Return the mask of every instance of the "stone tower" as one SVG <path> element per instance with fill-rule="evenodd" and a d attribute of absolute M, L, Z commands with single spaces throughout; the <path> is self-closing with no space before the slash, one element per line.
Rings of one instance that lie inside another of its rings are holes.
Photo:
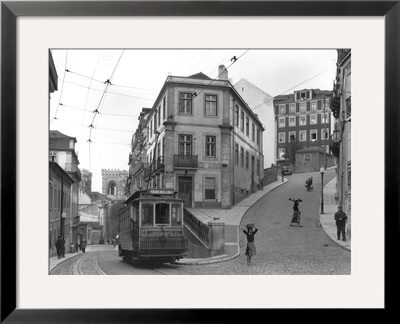
<path fill-rule="evenodd" d="M 125 186 L 128 175 L 128 171 L 124 170 L 114 169 L 102 169 L 102 193 L 110 197 L 115 198 L 124 198 Z"/>

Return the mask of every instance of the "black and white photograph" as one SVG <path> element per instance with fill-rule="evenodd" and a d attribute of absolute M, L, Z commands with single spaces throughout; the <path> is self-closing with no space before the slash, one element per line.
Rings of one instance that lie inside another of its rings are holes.
<path fill-rule="evenodd" d="M 51 48 L 49 53 L 49 275 L 351 275 L 351 48 L 314 49 L 262 49 L 242 48 L 220 49 L 65 49 Z"/>

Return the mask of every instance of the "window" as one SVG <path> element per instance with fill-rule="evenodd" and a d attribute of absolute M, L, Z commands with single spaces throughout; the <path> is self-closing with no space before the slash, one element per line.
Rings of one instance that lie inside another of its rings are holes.
<path fill-rule="evenodd" d="M 292 103 L 291 105 L 290 103 L 290 113 L 293 114 L 296 112 L 296 104 Z"/>
<path fill-rule="evenodd" d="M 192 155 L 192 136 L 190 135 L 179 135 L 179 141 L 178 154 L 187 156 Z"/>
<path fill-rule="evenodd" d="M 285 143 L 285 134 L 284 132 L 280 132 L 278 135 L 278 142 L 281 143 Z"/>
<path fill-rule="evenodd" d="M 257 159 L 257 169 L 256 174 L 259 175 L 260 173 L 260 161 L 261 160 Z"/>
<path fill-rule="evenodd" d="M 154 118 L 154 132 L 158 129 L 157 118 L 157 111 L 155 111 Z"/>
<path fill-rule="evenodd" d="M 164 95 L 162 106 L 163 114 L 163 118 L 165 121 L 166 117 L 166 97 Z"/>
<path fill-rule="evenodd" d="M 310 124 L 317 124 L 317 116 L 316 114 L 312 114 L 311 116 L 310 114 Z"/>
<path fill-rule="evenodd" d="M 307 110 L 307 112 L 310 112 L 311 111 L 311 107 L 310 102 L 306 102 Z"/>
<path fill-rule="evenodd" d="M 279 148 L 278 151 L 278 159 L 282 160 L 283 158 L 284 160 L 285 148 Z"/>
<path fill-rule="evenodd" d="M 182 215 L 181 210 L 182 212 L 181 205 L 177 204 L 172 204 L 171 207 L 171 211 L 172 225 L 175 226 L 180 226 L 182 223 Z"/>
<path fill-rule="evenodd" d="M 290 116 L 289 119 L 289 126 L 296 126 L 296 117 L 294 116 Z"/>
<path fill-rule="evenodd" d="M 320 100 L 318 100 L 318 108 L 316 109 L 321 110 L 322 108 L 322 101 Z"/>
<path fill-rule="evenodd" d="M 296 140 L 296 132 L 292 131 L 294 132 L 289 132 L 289 142 L 292 142 Z"/>
<path fill-rule="evenodd" d="M 314 112 L 314 114 L 317 110 L 317 102 L 316 101 L 312 101 L 311 104 L 311 112 Z"/>
<path fill-rule="evenodd" d="M 260 130 L 257 126 L 257 145 L 260 145 Z"/>
<path fill-rule="evenodd" d="M 280 128 L 285 127 L 285 117 L 280 117 L 279 120 L 279 126 Z"/>
<path fill-rule="evenodd" d="M 330 98 L 326 98 L 325 101 L 325 107 L 328 108 L 330 107 Z"/>
<path fill-rule="evenodd" d="M 285 105 L 280 105 L 279 107 L 279 111 L 280 115 L 285 115 L 286 111 L 286 109 Z"/>
<path fill-rule="evenodd" d="M 161 104 L 158 109 L 158 127 L 160 127 L 161 121 Z"/>
<path fill-rule="evenodd" d="M 208 116 L 217 116 L 217 96 L 215 95 L 205 95 L 205 115 Z"/>
<path fill-rule="evenodd" d="M 317 130 L 311 130 L 310 133 L 310 140 L 313 141 L 317 140 Z"/>
<path fill-rule="evenodd" d="M 241 166 L 244 167 L 244 149 L 245 148 L 241 147 L 240 152 L 240 156 Z"/>
<path fill-rule="evenodd" d="M 213 177 L 206 177 L 205 180 L 205 186 L 204 184 L 205 190 L 205 199 L 216 199 L 216 187 L 215 178 Z"/>
<path fill-rule="evenodd" d="M 304 154 L 304 162 L 311 162 L 311 154 Z"/>
<path fill-rule="evenodd" d="M 52 152 L 50 152 L 49 155 L 49 160 L 55 162 L 57 162 L 56 156 L 57 157 L 56 153 Z"/>
<path fill-rule="evenodd" d="M 329 123 L 329 113 L 322 113 L 321 116 L 321 122 L 322 124 L 327 123 Z"/>
<path fill-rule="evenodd" d="M 250 152 L 246 151 L 245 162 L 246 168 L 248 171 L 249 167 L 249 153 Z"/>
<path fill-rule="evenodd" d="M 192 114 L 192 94 L 190 93 L 180 93 L 179 109 L 179 113 L 182 114 Z"/>
<path fill-rule="evenodd" d="M 296 113 L 299 113 L 300 111 L 300 107 L 299 103 L 296 103 Z"/>
<path fill-rule="evenodd" d="M 238 166 L 239 162 L 239 148 L 238 144 L 235 144 L 235 162 Z"/>
<path fill-rule="evenodd" d="M 216 137 L 214 136 L 206 136 L 206 157 L 212 157 L 212 158 L 216 157 Z"/>
<path fill-rule="evenodd" d="M 303 101 L 301 104 L 300 102 L 300 113 L 304 114 L 305 112 L 306 114 L 306 105 Z"/>
<path fill-rule="evenodd" d="M 302 141 L 306 141 L 307 139 L 306 132 L 304 129 L 303 131 L 299 131 L 299 140 Z"/>
<path fill-rule="evenodd" d="M 153 204 L 142 204 L 141 209 L 141 226 L 148 225 L 153 226 L 153 221 L 154 211 Z"/>
<path fill-rule="evenodd" d="M 299 125 L 302 126 L 306 125 L 307 124 L 306 121 L 306 117 L 307 116 L 303 115 L 299 117 Z"/>
<path fill-rule="evenodd" d="M 159 203 L 155 204 L 155 213 L 156 225 L 169 225 L 170 221 L 169 222 L 170 210 L 170 204 L 162 203 Z"/>
<path fill-rule="evenodd" d="M 246 116 L 246 135 L 249 136 L 249 117 Z"/>
<path fill-rule="evenodd" d="M 239 108 L 237 104 L 235 104 L 235 118 L 234 122 L 235 126 L 237 126 L 238 128 L 239 124 Z"/>
<path fill-rule="evenodd" d="M 254 143 L 255 139 L 255 126 L 253 122 L 252 124 L 252 140 Z"/>
<path fill-rule="evenodd" d="M 243 133 L 244 131 L 244 113 L 245 112 L 241 111 L 241 116 L 240 125 L 240 129 Z"/>
<path fill-rule="evenodd" d="M 324 140 L 329 139 L 329 138 L 328 134 L 329 135 L 325 128 L 324 128 L 322 129 L 321 130 L 321 139 Z"/>

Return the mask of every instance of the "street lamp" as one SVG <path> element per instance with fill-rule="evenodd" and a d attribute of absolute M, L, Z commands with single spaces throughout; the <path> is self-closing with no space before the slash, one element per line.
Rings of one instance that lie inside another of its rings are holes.
<path fill-rule="evenodd" d="M 324 206 L 323 189 L 323 178 L 325 170 L 324 167 L 321 167 L 320 171 L 321 175 L 321 214 L 324 214 Z"/>

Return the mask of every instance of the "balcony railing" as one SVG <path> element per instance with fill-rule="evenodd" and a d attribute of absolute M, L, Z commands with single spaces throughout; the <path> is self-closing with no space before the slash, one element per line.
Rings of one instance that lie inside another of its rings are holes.
<path fill-rule="evenodd" d="M 153 174 L 164 169 L 165 165 L 163 156 L 160 156 L 147 167 L 144 168 L 144 178 L 147 178 Z"/>
<path fill-rule="evenodd" d="M 194 232 L 197 237 L 202 241 L 204 245 L 208 247 L 209 245 L 209 226 L 205 224 L 199 220 L 193 215 L 188 211 L 184 208 L 184 224 L 193 232 Z"/>
<path fill-rule="evenodd" d="M 198 167 L 198 156 L 190 155 L 174 155 L 174 167 L 177 168 L 193 168 L 197 169 Z"/>

